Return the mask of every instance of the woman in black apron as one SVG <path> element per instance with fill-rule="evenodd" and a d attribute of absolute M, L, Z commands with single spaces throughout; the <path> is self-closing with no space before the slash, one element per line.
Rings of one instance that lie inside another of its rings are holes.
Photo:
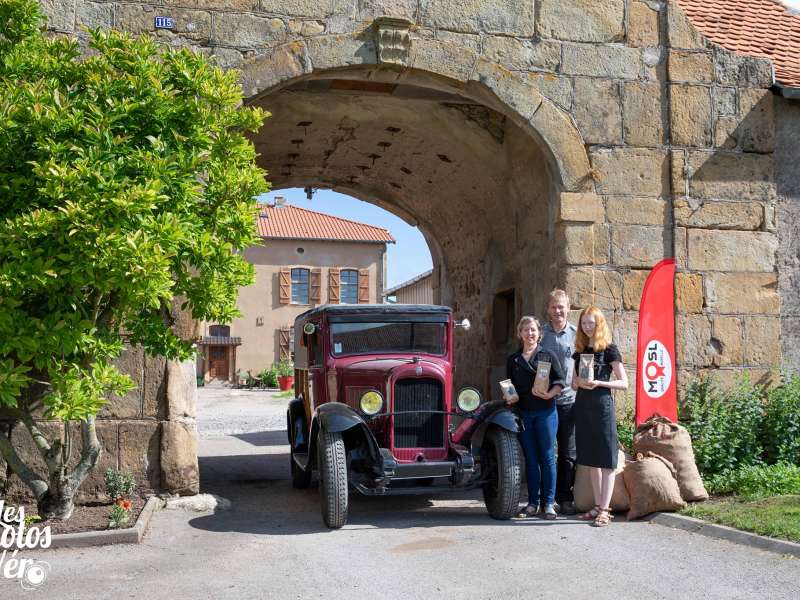
<path fill-rule="evenodd" d="M 577 391 L 574 411 L 577 459 L 577 463 L 590 467 L 589 472 L 595 503 L 594 508 L 579 517 L 584 520 L 592 520 L 598 528 L 607 525 L 611 518 L 610 500 L 613 492 L 618 453 L 618 441 L 614 400 L 610 390 L 625 390 L 629 385 L 619 349 L 612 342 L 611 331 L 603 314 L 597 307 L 589 306 L 581 314 L 576 339 L 574 359 L 575 363 L 572 386 Z M 591 355 L 593 366 L 587 369 L 588 359 Z"/>

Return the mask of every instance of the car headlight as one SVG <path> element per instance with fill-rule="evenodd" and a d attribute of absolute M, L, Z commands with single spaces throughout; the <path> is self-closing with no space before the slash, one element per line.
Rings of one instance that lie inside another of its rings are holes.
<path fill-rule="evenodd" d="M 481 393 L 476 389 L 468 386 L 460 391 L 457 397 L 457 404 L 460 409 L 465 412 L 471 412 L 477 409 L 481 402 Z"/>
<path fill-rule="evenodd" d="M 374 391 L 369 391 L 363 394 L 360 399 L 360 407 L 363 412 L 369 415 L 377 414 L 381 410 L 383 403 L 383 398 L 379 392 L 372 390 Z"/>

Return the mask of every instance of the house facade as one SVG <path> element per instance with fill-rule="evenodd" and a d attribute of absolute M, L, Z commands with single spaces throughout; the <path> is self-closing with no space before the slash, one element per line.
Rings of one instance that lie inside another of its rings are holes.
<path fill-rule="evenodd" d="M 256 269 L 256 282 L 239 290 L 238 307 L 243 315 L 228 326 L 210 323 L 202 324 L 198 370 L 205 380 L 219 379 L 233 382 L 250 372 L 254 376 L 281 360 L 291 360 L 293 323 L 296 316 L 309 309 L 324 303 L 375 303 L 381 301 L 386 277 L 386 245 L 395 241 L 388 230 L 289 205 L 279 197 L 274 205 L 262 205 L 258 220 L 258 231 L 264 243 L 247 249 L 243 255 Z"/>
<path fill-rule="evenodd" d="M 384 293 L 384 302 L 390 303 L 407 304 L 433 304 L 433 270 L 428 270 L 410 279 L 388 289 Z"/>

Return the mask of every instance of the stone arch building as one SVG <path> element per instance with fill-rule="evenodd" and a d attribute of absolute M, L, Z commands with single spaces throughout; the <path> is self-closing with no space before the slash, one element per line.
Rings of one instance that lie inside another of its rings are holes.
<path fill-rule="evenodd" d="M 114 27 L 136 33 L 151 32 L 168 43 L 186 45 L 215 56 L 222 66 L 240 69 L 247 102 L 267 108 L 273 115 L 254 139 L 274 189 L 299 186 L 328 187 L 383 206 L 422 228 L 434 256 L 434 300 L 450 305 L 476 325 L 458 344 L 459 382 L 487 386 L 509 348 L 500 318 L 527 313 L 542 313 L 547 292 L 554 286 L 566 287 L 576 308 L 594 303 L 609 311 L 623 355 L 633 376 L 638 302 L 647 270 L 662 257 L 675 257 L 679 272 L 676 282 L 677 361 L 681 382 L 694 373 L 716 370 L 723 378 L 747 369 L 758 380 L 783 360 L 797 368 L 800 356 L 791 342 L 800 329 L 798 231 L 800 181 L 791 164 L 800 143 L 800 116 L 791 65 L 776 60 L 777 86 L 770 60 L 735 53 L 712 41 L 715 2 L 638 0 L 171 0 L 166 2 L 42 0 L 53 29 L 81 36 L 80 25 Z M 135 469 L 153 488 L 190 494 L 198 487 L 191 371 L 131 352 L 125 362 L 143 384 L 137 393 L 110 406 L 99 430 L 106 446 L 104 461 Z M 800 31 L 800 17 L 770 12 L 766 14 Z M 155 17 L 172 17 L 173 29 L 155 29 Z M 757 12 L 776 4 L 771 0 L 751 0 Z"/>

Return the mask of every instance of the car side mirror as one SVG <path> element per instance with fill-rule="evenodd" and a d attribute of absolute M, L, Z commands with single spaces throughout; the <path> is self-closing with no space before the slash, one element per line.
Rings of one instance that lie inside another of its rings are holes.
<path fill-rule="evenodd" d="M 461 322 L 458 322 L 453 325 L 456 327 L 462 327 L 465 331 L 469 331 L 471 327 L 471 323 L 468 318 L 464 318 Z"/>

